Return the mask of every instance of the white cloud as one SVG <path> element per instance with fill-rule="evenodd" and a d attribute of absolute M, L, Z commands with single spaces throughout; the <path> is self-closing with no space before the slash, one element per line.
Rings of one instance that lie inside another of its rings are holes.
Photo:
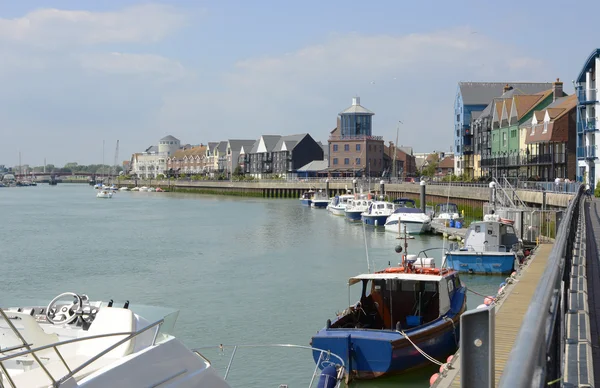
<path fill-rule="evenodd" d="M 88 70 L 108 74 L 134 76 L 145 75 L 161 77 L 163 76 L 169 79 L 177 79 L 186 75 L 186 71 L 180 62 L 161 56 L 150 54 L 132 54 L 116 52 L 110 53 L 88 53 L 76 56 L 76 59 L 84 70 Z"/>
<path fill-rule="evenodd" d="M 184 122 L 183 128 L 194 128 L 181 136 L 197 136 L 191 142 L 219 140 L 228 136 L 253 138 L 263 133 L 278 133 L 311 132 L 317 139 L 326 140 L 329 132 L 335 125 L 337 113 L 350 104 L 350 97 L 359 94 L 364 105 L 375 112 L 374 134 L 382 135 L 388 140 L 395 139 L 397 120 L 404 121 L 402 144 L 414 145 L 419 150 L 448 149 L 452 143 L 452 123 L 454 98 L 458 81 L 547 81 L 555 77 L 547 66 L 541 67 L 541 61 L 523 54 L 521 48 L 498 42 L 464 28 L 436 32 L 398 36 L 386 35 L 334 34 L 321 44 L 304 47 L 289 53 L 239 61 L 224 75 L 219 93 L 197 91 L 175 92 L 167 96 L 159 117 L 164 126 L 177 121 Z"/>
<path fill-rule="evenodd" d="M 12 19 L 0 18 L 0 41 L 21 44 L 46 49 L 71 48 L 75 45 L 89 45 L 109 43 L 125 43 L 156 42 L 162 39 L 185 23 L 185 17 L 173 7 L 155 4 L 149 4 L 125 8 L 121 11 L 109 12 L 74 11 L 53 9 L 41 9 L 30 12 L 23 17 Z"/>

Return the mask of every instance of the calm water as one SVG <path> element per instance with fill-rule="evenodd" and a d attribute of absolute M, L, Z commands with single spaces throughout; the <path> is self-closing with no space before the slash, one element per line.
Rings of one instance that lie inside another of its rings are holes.
<path fill-rule="evenodd" d="M 319 210 L 302 207 L 297 200 L 246 199 L 184 194 L 119 192 L 110 200 L 96 199 L 94 190 L 86 185 L 60 185 L 0 189 L 0 266 L 4 275 L 0 287 L 0 306 L 16 305 L 25 300 L 47 301 L 65 291 L 84 293 L 93 299 L 128 301 L 132 303 L 173 307 L 181 310 L 174 333 L 190 347 L 224 344 L 254 344 L 287 343 L 308 345 L 312 334 L 325 325 L 326 320 L 356 301 L 346 286 L 348 277 L 367 271 L 364 228 Z M 276 387 L 286 382 L 291 387 L 307 386 L 314 366 L 310 353 L 305 351 L 262 349 L 239 349 L 228 381 L 235 387 Z M 392 250 L 398 242 L 393 234 L 366 228 L 366 240 L 372 265 L 377 269 L 396 263 L 399 256 Z M 428 387 L 429 377 L 438 369 L 434 366 L 411 374 L 352 385 L 364 387 Z M 463 280 L 471 288 L 484 294 L 494 294 L 502 278 L 463 276 Z M 442 238 L 425 235 L 409 241 L 409 251 L 416 253 L 425 247 L 442 247 Z M 203 352 L 221 373 L 225 370 L 231 350 Z M 473 308 L 482 302 L 482 298 L 469 293 L 469 306 Z"/>

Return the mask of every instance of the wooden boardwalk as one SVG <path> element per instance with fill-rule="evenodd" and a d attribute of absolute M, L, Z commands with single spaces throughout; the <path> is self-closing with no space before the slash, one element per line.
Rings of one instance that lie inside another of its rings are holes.
<path fill-rule="evenodd" d="M 545 269 L 548 258 L 553 244 L 542 244 L 537 249 L 534 256 L 522 272 L 514 286 L 496 308 L 495 329 L 495 384 L 497 387 L 521 326 L 523 318 L 529 306 L 534 292 Z M 434 386 L 439 388 L 444 387 L 460 387 L 460 370 L 455 369 L 448 372 L 446 376 L 440 379 Z M 456 369 L 460 364 L 458 357 L 452 362 Z"/>

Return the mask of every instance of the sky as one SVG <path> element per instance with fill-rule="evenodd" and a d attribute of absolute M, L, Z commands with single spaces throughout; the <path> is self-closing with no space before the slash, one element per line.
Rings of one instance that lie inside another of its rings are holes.
<path fill-rule="evenodd" d="M 76 163 L 87 164 L 127 160 L 169 134 L 190 145 L 230 139 L 257 139 L 263 134 L 309 133 L 317 140 L 325 142 L 336 123 L 337 114 L 351 104 L 352 97 L 360 96 L 362 105 L 374 112 L 373 133 L 393 142 L 399 133 L 399 145 L 412 146 L 416 153 L 450 149 L 453 142 L 453 105 L 459 81 L 551 82 L 558 77 L 564 81 L 567 94 L 591 50 L 600 47 L 600 39 L 595 28 L 600 10 L 600 1 L 586 0 L 567 5 L 564 1 L 441 1 L 353 1 L 179 0 L 151 2 L 124 0 L 0 0 L 0 165 L 17 165 L 21 154 L 22 163 L 31 165 Z"/>

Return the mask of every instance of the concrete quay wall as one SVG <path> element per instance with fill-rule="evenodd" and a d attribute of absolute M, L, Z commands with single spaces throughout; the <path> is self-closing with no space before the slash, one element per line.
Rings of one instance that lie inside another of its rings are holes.
<path fill-rule="evenodd" d="M 272 198 L 299 198 L 302 192 L 311 189 L 320 189 L 325 190 L 327 184 L 323 182 L 282 181 L 272 180 L 240 181 L 185 181 L 151 180 L 145 181 L 140 180 L 136 181 L 120 181 L 118 185 L 131 187 L 138 186 L 151 186 L 183 192 L 194 192 L 210 194 L 249 196 Z M 490 189 L 486 187 L 470 186 L 426 185 L 427 203 L 444 203 L 448 198 L 459 205 L 465 205 L 479 207 L 489 201 Z M 415 200 L 419 198 L 420 188 L 419 183 L 403 183 L 399 184 L 385 184 L 384 188 L 387 195 L 391 198 L 407 197 Z M 547 192 L 546 197 L 546 205 L 550 207 L 566 208 L 573 195 Z M 541 191 L 535 191 L 517 190 L 516 193 L 526 204 L 534 206 L 541 206 L 543 202 L 543 195 Z M 342 194 L 353 187 L 351 182 L 338 182 L 334 181 L 329 183 L 330 195 Z M 379 183 L 370 186 L 375 190 L 379 190 Z"/>

